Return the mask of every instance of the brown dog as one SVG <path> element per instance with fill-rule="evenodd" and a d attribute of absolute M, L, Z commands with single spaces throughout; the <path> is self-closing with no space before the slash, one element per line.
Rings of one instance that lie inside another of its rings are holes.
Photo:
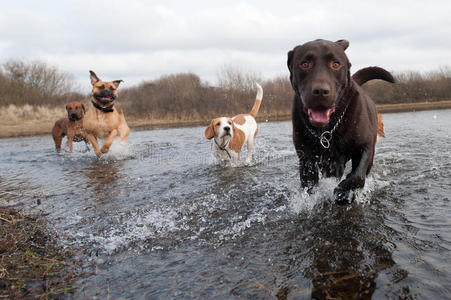
<path fill-rule="evenodd" d="M 352 160 L 352 170 L 338 185 L 334 191 L 334 199 L 339 204 L 351 203 L 355 195 L 353 191 L 364 186 L 366 176 L 372 168 L 378 129 L 378 117 L 375 104 L 359 85 L 369 80 L 379 78 L 390 82 L 394 81 L 390 73 L 379 73 L 382 69 L 373 67 L 362 71 L 353 78 L 349 75 L 351 65 L 344 51 L 349 47 L 349 41 L 341 40 L 335 42 L 323 40 L 315 40 L 296 47 L 288 53 L 287 63 L 290 73 L 290 80 L 295 93 L 292 115 L 293 129 L 293 140 L 299 160 L 301 186 L 310 190 L 318 183 L 320 171 L 323 176 L 341 179 L 344 174 L 346 162 Z"/>
<path fill-rule="evenodd" d="M 85 132 L 83 128 L 83 121 L 85 110 L 85 108 L 83 104 L 79 102 L 71 102 L 66 105 L 66 109 L 68 116 L 67 118 L 62 118 L 55 122 L 54 126 L 52 130 L 52 134 L 55 144 L 56 150 L 60 152 L 63 137 L 67 135 L 67 144 L 71 153 L 73 149 L 72 141 L 77 142 L 84 141 L 88 147 L 88 144 Z"/>
<path fill-rule="evenodd" d="M 104 153 L 108 152 L 115 137 L 119 136 L 122 141 L 127 141 L 130 131 L 130 130 L 125 120 L 122 109 L 119 109 L 119 114 L 114 106 L 114 102 L 117 97 L 117 89 L 122 80 L 116 80 L 111 82 L 101 81 L 93 71 L 89 71 L 90 75 L 91 83 L 93 87 L 91 101 L 93 105 L 86 113 L 83 123 L 84 128 L 87 134 L 88 141 L 92 144 L 96 154 L 99 158 Z M 100 149 L 96 138 L 106 138 L 106 139 L 101 149 Z"/>

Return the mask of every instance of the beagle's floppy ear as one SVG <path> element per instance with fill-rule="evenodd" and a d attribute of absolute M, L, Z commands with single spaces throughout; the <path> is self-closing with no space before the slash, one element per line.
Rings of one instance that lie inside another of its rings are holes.
<path fill-rule="evenodd" d="M 204 133 L 205 137 L 208 139 L 212 139 L 214 136 L 215 135 L 213 126 L 213 122 L 211 122 L 211 123 L 206 129 Z"/>

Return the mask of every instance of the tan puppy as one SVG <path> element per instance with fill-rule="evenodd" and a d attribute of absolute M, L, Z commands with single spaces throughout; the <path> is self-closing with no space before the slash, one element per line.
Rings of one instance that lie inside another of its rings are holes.
<path fill-rule="evenodd" d="M 233 118 L 223 117 L 213 119 L 210 124 L 205 130 L 204 134 L 207 139 L 213 139 L 211 146 L 214 156 L 220 161 L 227 161 L 238 162 L 240 159 L 240 152 L 244 144 L 247 144 L 247 154 L 246 163 L 250 163 L 252 158 L 252 153 L 255 137 L 258 130 L 255 118 L 259 110 L 263 95 L 263 88 L 257 83 L 257 90 L 258 90 L 253 108 L 249 114 L 241 114 L 234 117 Z"/>
<path fill-rule="evenodd" d="M 71 102 L 66 105 L 66 109 L 68 116 L 67 118 L 62 118 L 55 122 L 54 126 L 52 130 L 52 134 L 55 144 L 56 150 L 59 151 L 61 150 L 61 145 L 63 137 L 67 135 L 67 145 L 71 153 L 73 149 L 72 141 L 77 142 L 84 141 L 88 147 L 88 143 L 86 134 L 83 128 L 83 121 L 85 110 L 85 108 L 83 104 L 79 102 Z"/>
<path fill-rule="evenodd" d="M 91 83 L 93 87 L 91 101 L 93 105 L 87 112 L 84 119 L 83 125 L 87 134 L 88 141 L 92 144 L 96 154 L 99 158 L 104 153 L 108 152 L 115 137 L 119 136 L 122 141 L 127 141 L 130 131 L 130 130 L 125 120 L 122 109 L 119 109 L 119 114 L 114 106 L 114 102 L 117 97 L 117 88 L 122 80 L 117 80 L 110 82 L 106 82 L 99 79 L 93 71 L 89 71 L 90 75 Z M 104 138 L 106 139 L 101 149 L 99 149 L 97 138 Z"/>

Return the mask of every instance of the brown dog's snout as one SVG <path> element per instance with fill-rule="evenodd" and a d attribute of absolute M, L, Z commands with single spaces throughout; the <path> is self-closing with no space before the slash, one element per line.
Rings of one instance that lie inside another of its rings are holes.
<path fill-rule="evenodd" d="M 312 86 L 312 95 L 316 97 L 327 97 L 331 94 L 331 90 L 329 85 L 325 83 L 317 83 Z"/>
<path fill-rule="evenodd" d="M 76 121 L 82 118 L 82 114 L 80 114 L 75 110 L 71 110 L 69 111 L 68 112 L 68 118 L 73 121 Z"/>

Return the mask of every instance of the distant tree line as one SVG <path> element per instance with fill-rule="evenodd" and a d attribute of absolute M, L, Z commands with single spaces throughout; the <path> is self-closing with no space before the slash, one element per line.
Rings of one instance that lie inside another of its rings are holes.
<path fill-rule="evenodd" d="M 451 100 L 451 67 L 442 67 L 438 70 L 424 73 L 414 71 L 395 73 L 394 74 L 397 84 L 390 84 L 377 80 L 366 83 L 363 87 L 378 104 L 410 103 L 419 102 L 428 102 L 444 100 Z"/>
<path fill-rule="evenodd" d="M 191 73 L 165 75 L 155 80 L 146 81 L 131 87 L 120 87 L 118 106 L 122 107 L 128 116 L 166 120 L 201 120 L 220 115 L 231 115 L 249 111 L 254 103 L 256 93 L 255 82 L 259 82 L 264 88 L 264 99 L 259 113 L 260 117 L 276 117 L 280 115 L 288 115 L 291 111 L 293 92 L 287 75 L 264 79 L 255 74 L 243 72 L 235 68 L 225 67 L 219 73 L 216 87 L 202 81 L 198 75 Z M 0 65 L 0 106 L 14 105 L 19 106 L 27 104 L 31 105 L 62 106 L 71 101 L 80 101 L 86 98 L 75 85 L 71 75 L 60 71 L 56 67 L 40 62 L 9 61 Z M 380 81 L 372 81 L 364 85 L 364 88 L 378 104 L 421 102 L 445 100 L 451 100 L 451 70 L 448 66 L 428 73 L 412 72 L 395 73 L 397 84 L 391 84 Z"/>
<path fill-rule="evenodd" d="M 0 64 L 0 106 L 5 106 L 11 104 L 18 106 L 28 105 L 61 105 L 76 99 L 80 99 L 83 95 L 77 91 L 71 75 L 58 70 L 58 68 L 39 61 L 27 62 L 13 60 Z"/>
<path fill-rule="evenodd" d="M 290 83 L 283 77 L 277 77 L 270 80 L 264 80 L 253 74 L 247 74 L 231 69 L 224 69 L 218 79 L 218 86 L 214 87 L 202 81 L 195 73 L 184 73 L 165 76 L 153 81 L 147 81 L 133 87 L 122 89 L 119 95 L 122 106 L 127 113 L 142 117 L 158 119 L 189 120 L 200 120 L 214 116 L 223 115 L 232 115 L 250 111 L 254 103 L 257 90 L 254 82 L 262 84 L 264 91 L 264 101 L 259 113 L 260 116 L 269 116 L 286 115 L 290 110 L 293 95 Z"/>

